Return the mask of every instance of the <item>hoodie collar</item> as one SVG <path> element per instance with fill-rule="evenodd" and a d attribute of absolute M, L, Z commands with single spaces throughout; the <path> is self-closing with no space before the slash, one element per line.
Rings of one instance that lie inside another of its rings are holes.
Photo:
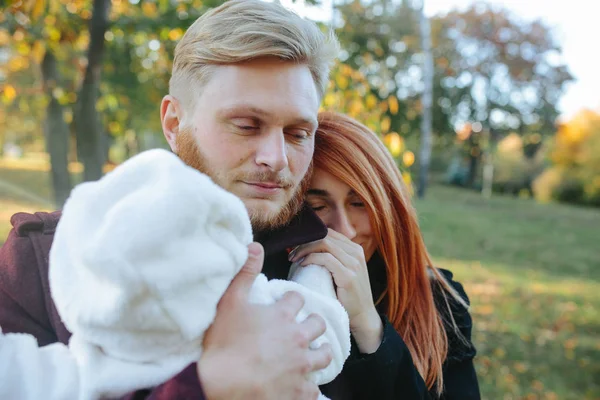
<path fill-rule="evenodd" d="M 256 236 L 255 240 L 261 243 L 265 251 L 265 257 L 302 244 L 322 239 L 327 235 L 327 228 L 320 219 L 309 206 L 305 204 L 299 213 L 285 226 Z"/>

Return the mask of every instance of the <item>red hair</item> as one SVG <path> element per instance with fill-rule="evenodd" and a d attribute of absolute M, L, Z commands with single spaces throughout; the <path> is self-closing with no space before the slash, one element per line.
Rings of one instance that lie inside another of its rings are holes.
<path fill-rule="evenodd" d="M 429 388 L 435 385 L 440 393 L 443 387 L 442 365 L 447 356 L 448 340 L 442 318 L 436 308 L 430 278 L 430 274 L 454 297 L 456 293 L 435 268 L 430 268 L 432 263 L 421 235 L 415 210 L 412 206 L 408 189 L 394 160 L 378 136 L 365 126 L 344 115 L 331 112 L 322 112 L 319 116 L 319 126 L 315 139 L 314 167 L 326 171 L 352 188 L 364 203 L 368 211 L 378 250 L 386 265 L 387 287 L 377 303 L 385 299 L 387 317 L 406 344 L 417 368 Z"/>

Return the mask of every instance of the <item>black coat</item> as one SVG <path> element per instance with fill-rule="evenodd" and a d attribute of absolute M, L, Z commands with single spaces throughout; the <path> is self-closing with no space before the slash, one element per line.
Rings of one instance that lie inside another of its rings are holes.
<path fill-rule="evenodd" d="M 360 353 L 356 344 L 352 339 L 351 353 L 345 364 L 342 373 L 328 384 L 321 386 L 321 392 L 332 400 L 393 400 L 439 399 L 434 390 L 428 392 L 424 381 L 416 369 L 406 344 L 387 319 L 380 304 L 378 310 L 384 324 L 383 340 L 376 353 L 365 355 Z M 449 341 L 449 352 L 443 368 L 444 388 L 441 400 L 480 400 L 480 394 L 478 382 L 473 362 L 476 352 L 471 342 L 472 320 L 468 312 L 458 303 L 450 301 L 451 310 L 456 323 L 466 341 L 458 339 L 452 329 L 447 330 Z M 310 210 L 304 209 L 288 228 L 257 239 L 264 245 L 266 258 L 263 271 L 269 279 L 286 279 L 290 264 L 287 258 L 287 251 L 297 245 L 326 237 L 327 230 Z M 368 263 L 370 281 L 374 299 L 378 299 L 387 285 L 385 265 L 381 257 L 376 253 Z M 445 270 L 439 270 L 465 301 L 469 301 L 461 284 L 452 280 L 452 272 Z M 443 307 L 441 293 L 437 287 L 433 287 L 434 297 L 441 313 L 448 313 L 447 308 Z"/>

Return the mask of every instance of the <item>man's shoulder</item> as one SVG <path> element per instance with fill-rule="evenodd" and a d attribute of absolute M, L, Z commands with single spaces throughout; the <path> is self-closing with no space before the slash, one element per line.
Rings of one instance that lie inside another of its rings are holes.
<path fill-rule="evenodd" d="M 13 227 L 0 250 L 0 324 L 5 332 L 29 333 L 36 337 L 40 346 L 58 341 L 67 343 L 69 334 L 62 323 L 51 298 L 48 275 L 49 255 L 53 242 L 55 229 L 60 218 L 60 212 L 15 213 L 10 220 Z"/>
<path fill-rule="evenodd" d="M 52 212 L 40 212 L 30 213 L 20 212 L 13 215 L 10 220 L 12 226 L 13 226 L 15 234 L 20 237 L 24 237 L 36 232 L 40 232 L 46 234 L 52 234 L 55 230 L 61 215 L 61 211 L 56 211 Z"/>

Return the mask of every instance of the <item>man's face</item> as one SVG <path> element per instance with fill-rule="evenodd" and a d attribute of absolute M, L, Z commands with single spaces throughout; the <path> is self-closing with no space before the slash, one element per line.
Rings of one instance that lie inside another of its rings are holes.
<path fill-rule="evenodd" d="M 273 59 L 262 59 L 246 63 L 215 68 L 208 81 L 201 89 L 201 93 L 194 111 L 187 120 L 180 121 L 179 130 L 172 135 L 165 134 L 173 150 L 189 165 L 207 174 L 218 184 L 241 199 L 249 212 L 255 232 L 271 229 L 286 223 L 299 209 L 309 179 L 304 179 L 311 164 L 314 147 L 314 134 L 317 127 L 319 100 L 313 78 L 307 66 Z"/>

